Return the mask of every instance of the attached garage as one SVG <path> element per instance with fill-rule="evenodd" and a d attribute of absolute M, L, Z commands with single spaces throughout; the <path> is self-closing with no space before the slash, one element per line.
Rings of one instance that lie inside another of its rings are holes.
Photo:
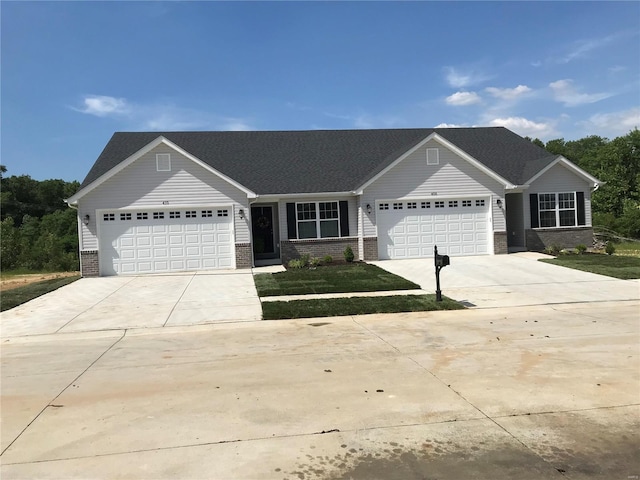
<path fill-rule="evenodd" d="M 169 209 L 100 211 L 98 215 L 98 232 L 100 248 L 100 275 L 160 273 L 200 270 L 235 268 L 235 256 L 232 229 L 232 208 L 228 206 L 222 207 L 174 208 Z"/>
<path fill-rule="evenodd" d="M 491 230 L 489 209 L 490 203 L 486 198 L 468 198 L 439 200 L 429 199 L 383 201 L 378 203 L 376 207 L 378 230 L 378 255 L 380 259 L 424 258 L 433 256 L 433 249 L 436 244 L 440 253 L 454 256 L 490 254 L 490 234 Z"/>

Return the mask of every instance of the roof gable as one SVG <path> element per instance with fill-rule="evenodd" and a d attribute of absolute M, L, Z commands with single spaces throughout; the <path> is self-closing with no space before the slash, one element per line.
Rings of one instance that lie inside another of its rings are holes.
<path fill-rule="evenodd" d="M 166 145 L 195 163 L 244 192 L 250 197 L 256 197 L 254 193 L 231 178 L 217 171 L 210 166 L 172 142 L 160 135 L 126 158 L 109 169 L 106 163 L 97 161 L 78 191 L 66 201 L 70 204 L 76 203 L 78 199 L 90 192 L 105 182 L 143 156 L 162 144 Z M 87 182 L 92 172 L 94 176 L 99 175 L 94 180 Z M 102 169 L 107 169 L 104 173 L 100 174 Z M 101 169 L 95 167 L 103 167 Z"/>

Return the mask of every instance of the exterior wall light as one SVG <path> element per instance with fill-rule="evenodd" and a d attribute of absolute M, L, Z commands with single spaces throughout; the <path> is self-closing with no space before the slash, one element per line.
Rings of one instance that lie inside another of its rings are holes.
<path fill-rule="evenodd" d="M 240 219 L 244 219 L 245 218 L 245 214 L 244 209 L 240 208 L 238 213 L 240 218 Z"/>
<path fill-rule="evenodd" d="M 497 202 L 497 205 L 500 209 L 502 206 L 502 200 L 499 198 L 498 197 L 496 204 Z"/>
<path fill-rule="evenodd" d="M 87 214 L 85 215 L 84 215 L 83 219 L 83 223 L 86 225 L 88 225 L 90 221 L 90 216 L 91 215 Z"/>
<path fill-rule="evenodd" d="M 372 210 L 372 208 L 370 204 L 367 204 L 366 206 L 366 210 L 368 214 L 371 214 Z"/>

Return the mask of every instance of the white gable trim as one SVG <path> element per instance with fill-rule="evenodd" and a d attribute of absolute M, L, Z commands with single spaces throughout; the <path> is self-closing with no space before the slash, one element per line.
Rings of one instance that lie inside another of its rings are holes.
<path fill-rule="evenodd" d="M 503 185 L 507 188 L 514 188 L 515 186 L 464 151 L 439 135 L 435 131 L 406 152 L 361 186 L 355 190 L 356 194 L 361 195 L 366 188 L 383 176 L 389 171 L 417 150 L 422 147 L 432 139 L 450 150 L 487 175 Z"/>
<path fill-rule="evenodd" d="M 76 204 L 78 200 L 105 182 L 143 156 L 161 144 L 168 146 L 177 152 L 183 155 L 201 167 L 217 176 L 246 194 L 248 198 L 254 198 L 258 196 L 255 193 L 227 176 L 218 171 L 180 147 L 163 136 L 160 136 L 136 152 L 104 174 L 82 189 L 65 201 L 69 204 Z"/>
<path fill-rule="evenodd" d="M 556 165 L 560 164 L 593 185 L 591 186 L 595 188 L 605 183 L 599 180 L 564 157 L 560 155 L 559 156 L 525 183 L 529 185 L 539 178 Z"/>

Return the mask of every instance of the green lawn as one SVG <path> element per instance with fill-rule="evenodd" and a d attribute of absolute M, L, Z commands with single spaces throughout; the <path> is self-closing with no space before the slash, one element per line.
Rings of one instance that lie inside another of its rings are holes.
<path fill-rule="evenodd" d="M 620 243 L 614 243 L 615 253 L 619 255 L 629 256 L 640 257 L 640 242 L 622 242 Z"/>
<path fill-rule="evenodd" d="M 306 268 L 297 270 L 290 270 L 273 274 L 258 274 L 254 276 L 255 282 L 259 296 L 301 295 L 306 294 L 403 290 L 420 289 L 419 285 L 392 274 L 376 266 L 364 263 L 356 262 L 356 263 L 322 266 L 312 270 Z"/>
<path fill-rule="evenodd" d="M 312 300 L 297 300 L 286 302 L 278 301 L 262 303 L 263 319 L 268 320 L 323 317 L 385 313 L 392 313 L 422 311 L 465 309 L 462 305 L 444 296 L 442 302 L 436 302 L 435 295 L 394 295 L 392 296 L 370 297 L 356 297 Z"/>
<path fill-rule="evenodd" d="M 79 279 L 80 275 L 67 277 L 57 278 L 43 281 L 7 290 L 0 293 L 0 311 L 4 311 L 10 309 L 35 298 L 50 292 Z"/>
<path fill-rule="evenodd" d="M 640 278 L 640 258 L 630 256 L 598 254 L 584 254 L 582 255 L 561 255 L 554 259 L 542 259 L 541 261 L 566 267 L 608 276 L 621 279 L 636 279 Z"/>

